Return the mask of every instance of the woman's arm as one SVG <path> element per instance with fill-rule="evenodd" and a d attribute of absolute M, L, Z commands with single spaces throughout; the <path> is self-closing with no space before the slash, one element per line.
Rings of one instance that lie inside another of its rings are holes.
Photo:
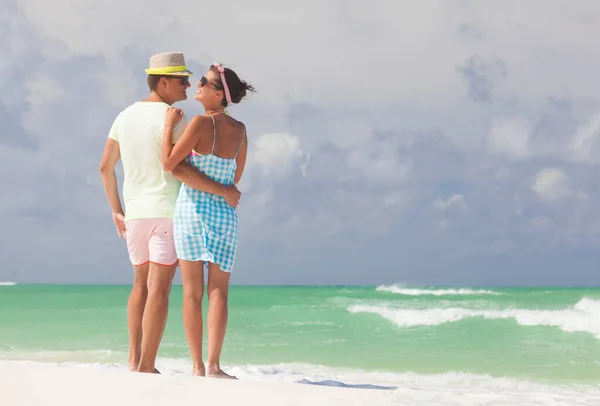
<path fill-rule="evenodd" d="M 200 116 L 194 117 L 189 123 L 181 137 L 174 146 L 172 140 L 174 127 L 181 118 L 183 114 L 181 110 L 174 108 L 169 108 L 165 118 L 165 125 L 161 149 L 161 159 L 164 171 L 170 171 L 175 178 L 193 188 L 204 192 L 214 194 L 223 197 L 228 204 L 235 208 L 238 205 L 241 194 L 235 186 L 226 186 L 210 178 L 196 168 L 186 162 L 184 159 L 192 150 L 197 143 L 203 130 L 206 130 L 206 119 Z"/>
<path fill-rule="evenodd" d="M 235 208 L 239 203 L 241 195 L 239 191 L 234 185 L 226 186 L 212 179 L 184 160 L 177 165 L 171 172 L 172 175 L 181 182 L 195 189 L 208 193 L 214 194 L 223 197 L 228 204 Z"/>
<path fill-rule="evenodd" d="M 245 133 L 242 141 L 242 145 L 240 150 L 236 158 L 236 169 L 234 177 L 234 184 L 238 184 L 241 179 L 245 166 L 247 155 L 248 143 L 247 136 Z"/>

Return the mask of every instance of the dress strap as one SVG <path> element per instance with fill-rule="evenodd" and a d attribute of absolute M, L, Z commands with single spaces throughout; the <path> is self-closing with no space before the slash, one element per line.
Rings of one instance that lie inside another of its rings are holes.
<path fill-rule="evenodd" d="M 212 154 L 214 150 L 216 139 L 216 124 L 213 115 L 210 115 L 211 119 L 213 123 L 213 142 L 210 154 Z"/>
<path fill-rule="evenodd" d="M 244 124 L 244 133 L 243 133 L 241 142 L 235 155 L 234 158 L 235 159 L 240 151 L 243 144 L 244 140 L 246 137 L 246 128 Z"/>

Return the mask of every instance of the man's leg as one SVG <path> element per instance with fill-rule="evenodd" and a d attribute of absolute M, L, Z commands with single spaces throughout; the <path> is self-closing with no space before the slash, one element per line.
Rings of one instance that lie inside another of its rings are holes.
<path fill-rule="evenodd" d="M 128 363 L 130 371 L 136 371 L 139 363 L 141 353 L 142 333 L 142 320 L 148 292 L 147 287 L 147 283 L 149 264 L 147 263 L 142 265 L 133 266 L 134 274 L 134 279 L 132 289 L 129 297 L 127 309 L 127 317 L 129 334 L 130 346 Z"/>
<path fill-rule="evenodd" d="M 147 286 L 147 282 L 149 270 L 149 252 L 148 245 L 150 230 L 148 226 L 148 222 L 143 219 L 135 219 L 127 221 L 126 226 L 126 235 L 127 247 L 130 261 L 133 265 L 134 279 L 132 289 L 129 297 L 127 309 L 127 316 L 130 346 L 128 365 L 130 371 L 136 371 L 139 363 L 141 354 L 142 332 L 142 321 L 148 293 Z"/>
<path fill-rule="evenodd" d="M 142 323 L 143 334 L 141 356 L 137 372 L 158 372 L 155 368 L 155 361 L 166 324 L 168 312 L 168 301 L 172 283 L 177 266 L 177 258 L 173 238 L 173 224 L 172 219 L 155 219 L 153 223 L 149 243 L 149 250 L 150 264 L 148 276 L 148 295 Z"/>
<path fill-rule="evenodd" d="M 177 265 L 159 265 L 154 263 L 150 263 L 148 278 L 148 295 L 142 323 L 142 332 L 143 330 L 140 363 L 139 361 L 138 372 L 157 372 L 155 369 L 155 361 L 166 323 L 168 311 L 168 300 L 172 282 Z"/>

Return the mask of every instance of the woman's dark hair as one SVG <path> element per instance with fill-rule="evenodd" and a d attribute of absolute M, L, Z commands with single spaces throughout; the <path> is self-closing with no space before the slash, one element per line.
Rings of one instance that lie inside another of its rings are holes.
<path fill-rule="evenodd" d="M 239 77 L 234 71 L 228 68 L 224 68 L 224 74 L 230 94 L 232 103 L 237 104 L 246 96 L 247 92 L 257 93 L 253 86 L 242 80 Z M 217 74 L 217 79 L 215 82 L 219 85 L 221 90 L 225 93 L 225 91 L 221 79 L 220 72 L 216 66 L 211 66 L 209 69 Z M 224 93 L 221 105 L 225 107 L 227 106 L 227 99 Z"/>

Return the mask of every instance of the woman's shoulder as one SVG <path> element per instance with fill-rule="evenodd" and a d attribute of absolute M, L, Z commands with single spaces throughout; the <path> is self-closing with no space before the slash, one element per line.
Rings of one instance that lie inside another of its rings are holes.
<path fill-rule="evenodd" d="M 197 122 L 206 122 L 206 121 L 210 122 L 211 120 L 209 116 L 206 116 L 198 114 L 193 116 L 192 117 L 190 121 L 190 122 L 194 121 Z"/>
<path fill-rule="evenodd" d="M 212 127 L 212 121 L 210 117 L 208 116 L 198 115 L 194 115 L 190 120 L 188 124 L 188 126 L 195 130 L 201 130 L 205 129 L 209 126 Z"/>
<path fill-rule="evenodd" d="M 229 123 L 232 127 L 236 127 L 241 129 L 245 129 L 245 124 L 241 121 L 229 115 L 226 116 L 226 118 L 229 122 Z"/>

